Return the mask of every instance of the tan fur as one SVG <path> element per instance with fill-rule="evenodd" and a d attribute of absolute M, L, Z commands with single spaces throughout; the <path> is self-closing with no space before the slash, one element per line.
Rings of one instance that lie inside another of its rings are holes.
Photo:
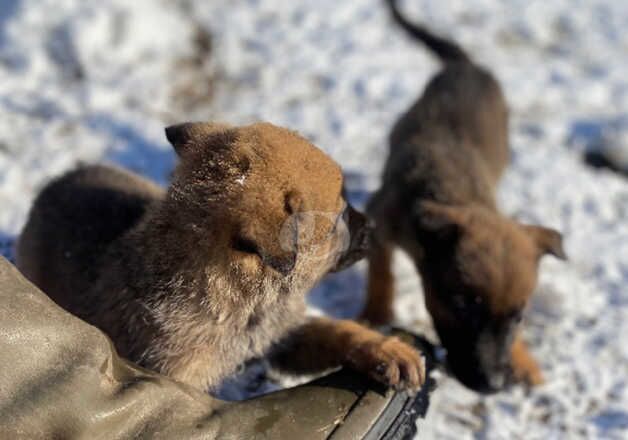
<path fill-rule="evenodd" d="M 422 361 L 417 351 L 394 339 L 385 338 L 360 325 L 320 318 L 309 321 L 305 318 L 305 294 L 327 271 L 350 264 L 364 255 L 367 229 L 363 216 L 353 211 L 342 197 L 342 177 L 339 167 L 325 154 L 294 132 L 265 123 L 241 127 L 207 123 L 188 123 L 167 128 L 166 133 L 181 159 L 167 191 L 127 171 L 94 165 L 68 173 L 47 186 L 37 198 L 18 243 L 17 262 L 24 274 L 63 307 L 106 332 L 122 355 L 198 388 L 211 389 L 248 359 L 269 353 L 299 363 L 301 349 L 313 344 L 322 352 L 308 367 L 317 369 L 319 358 L 329 357 L 320 368 L 345 364 L 378 378 L 382 373 L 371 371 L 374 363 L 404 370 L 404 374 L 381 379 L 388 384 L 417 387 L 422 376 Z M 349 356 L 350 344 L 368 345 L 367 356 Z M 348 335 L 340 344 L 335 338 L 339 332 Z M 311 212 L 327 215 L 308 216 Z"/>
<path fill-rule="evenodd" d="M 532 385 L 541 385 L 544 381 L 543 374 L 535 359 L 531 355 L 527 346 L 520 335 L 518 335 L 512 345 L 511 350 L 513 374 L 515 379 Z"/>
<path fill-rule="evenodd" d="M 390 271 L 390 253 L 394 246 L 399 246 L 414 259 L 423 283 L 426 303 L 444 347 L 448 350 L 448 360 L 454 374 L 466 385 L 479 391 L 495 391 L 505 384 L 509 366 L 514 368 L 517 378 L 534 384 L 542 380 L 539 370 L 520 338 L 510 353 L 516 326 L 536 284 L 540 256 L 549 253 L 565 259 L 560 233 L 546 228 L 521 224 L 501 214 L 496 207 L 495 196 L 496 186 L 508 162 L 507 107 L 498 83 L 489 72 L 471 62 L 456 44 L 432 35 L 428 31 L 405 20 L 392 0 L 393 14 L 406 30 L 422 40 L 446 62 L 444 69 L 430 81 L 423 95 L 397 122 L 390 136 L 390 155 L 386 164 L 382 186 L 372 198 L 369 209 L 377 224 L 376 243 L 371 252 L 367 303 L 363 313 L 363 319 L 375 324 L 385 324 L 392 318 L 393 280 Z"/>

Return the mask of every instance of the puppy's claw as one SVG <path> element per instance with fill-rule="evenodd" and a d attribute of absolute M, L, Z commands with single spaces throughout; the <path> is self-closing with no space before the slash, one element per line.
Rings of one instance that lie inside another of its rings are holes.
<path fill-rule="evenodd" d="M 353 349 L 349 357 L 349 363 L 353 368 L 362 372 L 382 383 L 400 390 L 407 390 L 416 391 L 422 386 L 425 380 L 425 368 L 424 359 L 416 349 L 395 337 L 385 337 L 381 336 L 376 339 L 370 340 Z"/>

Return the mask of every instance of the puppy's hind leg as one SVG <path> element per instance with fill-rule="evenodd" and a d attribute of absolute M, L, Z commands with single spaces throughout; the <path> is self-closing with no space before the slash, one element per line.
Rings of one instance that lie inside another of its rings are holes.
<path fill-rule="evenodd" d="M 384 325 L 390 323 L 394 317 L 393 307 L 394 295 L 394 280 L 391 266 L 392 264 L 392 253 L 393 249 L 391 243 L 378 243 L 373 244 L 369 257 L 368 285 L 367 290 L 367 299 L 365 307 L 360 318 L 372 325 Z"/>

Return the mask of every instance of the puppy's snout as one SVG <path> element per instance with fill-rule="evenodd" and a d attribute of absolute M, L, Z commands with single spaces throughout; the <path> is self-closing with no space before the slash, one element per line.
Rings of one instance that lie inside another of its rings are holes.
<path fill-rule="evenodd" d="M 503 371 L 495 372 L 488 377 L 488 382 L 489 390 L 496 392 L 503 389 L 507 382 L 507 374 Z"/>
<path fill-rule="evenodd" d="M 489 327 L 475 335 L 470 329 L 466 332 L 455 331 L 443 332 L 441 327 L 441 338 L 447 349 L 447 366 L 456 378 L 465 386 L 477 392 L 487 394 L 498 392 L 510 385 L 512 374 L 510 353 L 511 337 L 507 334 L 495 334 L 493 326 Z"/>
<path fill-rule="evenodd" d="M 365 257 L 370 247 L 371 238 L 374 228 L 373 222 L 361 213 L 348 204 L 343 215 L 343 220 L 347 226 L 349 243 L 347 248 L 343 253 L 333 271 L 339 271 L 349 266 Z"/>
<path fill-rule="evenodd" d="M 452 362 L 450 360 L 447 365 L 456 378 L 464 385 L 473 391 L 484 394 L 492 394 L 504 389 L 509 384 L 510 372 L 510 368 L 504 368 L 492 369 L 488 371 L 477 366 L 473 360 L 456 360 Z"/>
<path fill-rule="evenodd" d="M 365 253 L 370 248 L 371 237 L 374 230 L 374 222 L 363 214 L 354 209 L 351 205 L 348 205 L 344 215 L 350 234 L 350 250 L 363 252 Z"/>

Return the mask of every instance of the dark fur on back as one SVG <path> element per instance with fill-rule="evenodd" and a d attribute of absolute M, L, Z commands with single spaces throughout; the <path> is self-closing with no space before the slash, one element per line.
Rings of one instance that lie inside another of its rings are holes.
<path fill-rule="evenodd" d="M 39 288 L 54 295 L 56 301 L 65 308 L 69 306 L 67 295 L 75 295 L 75 291 L 83 291 L 96 280 L 98 268 L 110 244 L 124 234 L 142 218 L 151 205 L 163 198 L 164 190 L 151 182 L 119 169 L 102 166 L 90 166 L 77 169 L 48 184 L 35 200 L 31 214 L 31 227 L 37 236 L 27 242 L 20 240 L 17 253 L 23 266 L 22 270 L 45 283 Z M 25 256 L 38 254 L 46 265 L 40 265 Z M 60 273 L 56 277 L 45 276 L 52 273 Z"/>

